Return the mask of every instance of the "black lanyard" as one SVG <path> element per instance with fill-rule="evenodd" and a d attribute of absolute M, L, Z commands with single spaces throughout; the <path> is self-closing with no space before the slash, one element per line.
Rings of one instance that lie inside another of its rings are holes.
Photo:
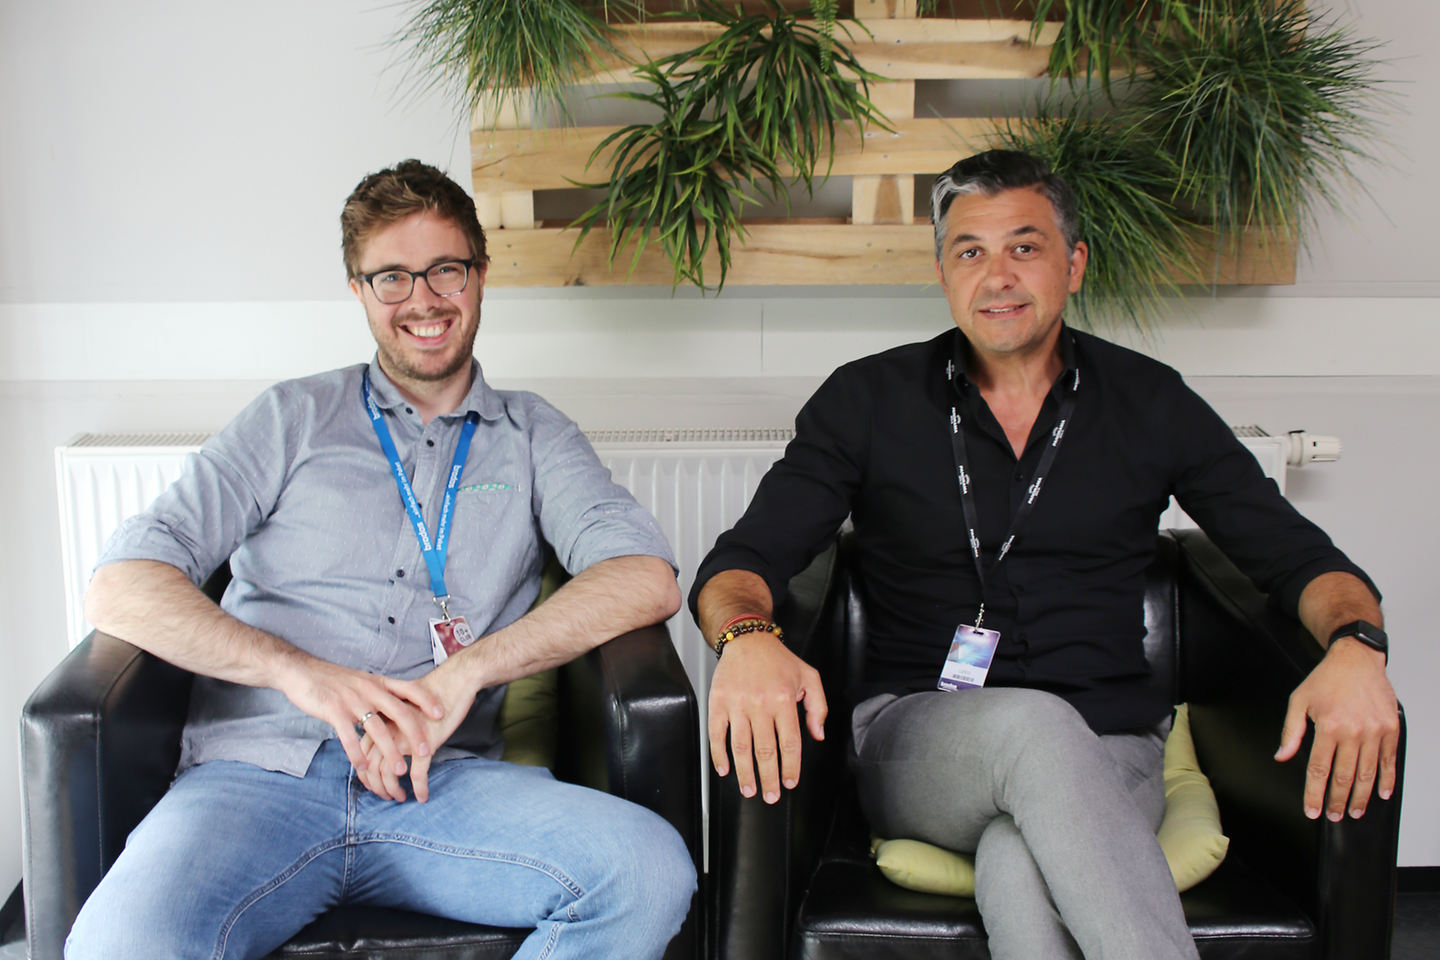
<path fill-rule="evenodd" d="M 1028 487 L 1025 499 L 1015 514 L 1006 537 L 988 574 L 984 570 L 978 533 L 977 513 L 971 488 L 973 482 L 958 406 L 952 405 L 950 418 L 952 446 L 966 524 L 970 549 L 981 587 L 981 602 L 974 627 L 980 628 L 983 621 L 985 592 L 988 580 L 1005 558 L 1021 527 L 1032 511 L 1044 481 L 1052 466 L 1067 426 L 1073 414 L 1080 376 L 1076 368 L 1070 389 L 1061 405 L 1058 419 Z M 955 367 L 953 361 L 947 361 L 946 376 L 953 386 Z"/>

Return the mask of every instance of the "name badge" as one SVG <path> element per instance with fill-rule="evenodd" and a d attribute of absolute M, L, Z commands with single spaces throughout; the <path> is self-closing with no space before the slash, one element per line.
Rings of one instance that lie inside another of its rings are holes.
<path fill-rule="evenodd" d="M 448 620 L 442 619 L 433 619 L 429 621 L 434 662 L 438 666 L 450 657 L 474 642 L 475 638 L 464 617 L 454 617 Z"/>
<path fill-rule="evenodd" d="M 957 628 L 937 685 L 938 689 L 952 692 L 964 689 L 983 687 L 989 669 L 1000 638 L 1000 632 L 962 624 Z"/>

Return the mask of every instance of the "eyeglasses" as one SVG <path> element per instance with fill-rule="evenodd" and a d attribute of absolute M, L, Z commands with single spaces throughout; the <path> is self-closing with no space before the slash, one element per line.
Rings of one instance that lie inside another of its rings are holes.
<path fill-rule="evenodd" d="M 415 272 L 396 268 L 361 275 L 357 278 L 369 285 L 380 303 L 390 305 L 402 303 L 412 295 L 416 278 L 423 277 L 433 293 L 442 297 L 455 297 L 467 288 L 470 269 L 475 263 L 473 259 L 438 262 L 424 271 Z"/>

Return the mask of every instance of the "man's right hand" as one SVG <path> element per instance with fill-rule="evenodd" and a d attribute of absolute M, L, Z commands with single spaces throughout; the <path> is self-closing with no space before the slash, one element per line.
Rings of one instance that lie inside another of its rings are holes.
<path fill-rule="evenodd" d="M 708 730 L 712 763 L 722 778 L 730 772 L 725 740 L 728 731 L 741 793 L 748 798 L 756 795 L 756 767 L 764 800 L 773 804 L 779 800 L 781 783 L 791 790 L 799 783 L 802 739 L 796 704 L 804 701 L 807 729 L 816 740 L 824 740 L 824 724 L 828 711 L 820 675 L 769 632 L 746 633 L 727 643 L 710 685 Z"/>
<path fill-rule="evenodd" d="M 423 684 L 353 670 L 296 651 L 278 674 L 276 685 L 297 708 L 333 726 L 351 764 L 363 773 L 370 764 L 355 728 L 364 719 L 363 727 L 379 749 L 379 768 L 373 781 L 384 784 L 386 796 L 401 802 L 406 798 L 396 779 L 407 771 L 406 754 L 427 758 L 433 750 L 424 733 L 427 719 L 440 720 L 445 714 L 440 699 Z M 390 732 L 392 723 L 406 745 L 415 744 L 414 750 L 402 749 Z"/>

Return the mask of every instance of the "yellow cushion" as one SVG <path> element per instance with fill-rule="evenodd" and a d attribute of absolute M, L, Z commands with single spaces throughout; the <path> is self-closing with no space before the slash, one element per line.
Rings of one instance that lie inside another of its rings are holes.
<path fill-rule="evenodd" d="M 1229 839 L 1222 833 L 1217 803 L 1208 779 L 1199 768 L 1188 718 L 1188 704 L 1177 708 L 1175 723 L 1166 744 L 1165 763 L 1166 815 L 1156 836 L 1169 864 L 1179 891 L 1188 890 L 1212 874 L 1223 860 L 1228 850 Z"/>
<path fill-rule="evenodd" d="M 557 671 L 553 669 L 514 681 L 509 684 L 497 718 L 497 726 L 504 739 L 502 760 L 517 764 L 546 767 L 553 771 L 558 735 Z"/>
<path fill-rule="evenodd" d="M 1218 808 L 1207 778 L 1199 769 L 1188 719 L 1188 706 L 1179 706 L 1165 752 L 1166 814 L 1157 835 L 1179 891 L 1186 891 L 1213 873 L 1225 857 L 1229 840 L 1221 832 Z M 872 852 L 883 874 L 895 884 L 917 891 L 967 897 L 974 896 L 974 858 L 914 840 L 883 840 L 873 837 Z"/>
<path fill-rule="evenodd" d="M 508 686 L 497 719 L 497 728 L 504 738 L 502 760 L 518 764 L 547 767 L 553 771 L 557 746 L 559 724 L 556 669 L 513 681 Z M 542 574 L 541 590 L 531 610 L 549 598 L 569 577 L 551 552 Z"/>

